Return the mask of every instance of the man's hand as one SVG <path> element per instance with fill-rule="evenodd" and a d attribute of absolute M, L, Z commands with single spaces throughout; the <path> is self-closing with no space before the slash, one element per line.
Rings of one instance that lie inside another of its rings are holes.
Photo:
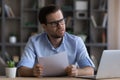
<path fill-rule="evenodd" d="M 70 76 L 74 77 L 78 75 L 78 70 L 76 66 L 75 65 L 72 65 L 68 66 L 65 70 L 68 76 Z"/>
<path fill-rule="evenodd" d="M 36 64 L 33 69 L 33 76 L 40 77 L 42 76 L 43 72 L 43 66 L 39 64 Z"/>
<path fill-rule="evenodd" d="M 73 65 L 69 65 L 71 66 L 68 66 L 65 70 L 68 76 L 73 76 L 71 77 L 80 76 L 93 75 L 94 75 L 94 69 L 95 68 L 91 67 L 87 66 L 89 67 L 77 68 L 77 66 Z"/>

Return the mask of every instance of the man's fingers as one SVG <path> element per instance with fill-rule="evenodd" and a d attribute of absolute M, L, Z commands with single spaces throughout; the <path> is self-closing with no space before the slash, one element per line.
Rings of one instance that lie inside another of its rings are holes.
<path fill-rule="evenodd" d="M 69 76 L 76 76 L 78 72 L 77 69 L 78 68 L 74 65 L 69 65 L 71 66 L 68 66 L 66 70 L 67 70 L 68 77 Z"/>
<path fill-rule="evenodd" d="M 38 64 L 34 66 L 33 72 L 34 76 L 40 77 L 41 75 L 42 77 L 43 71 L 43 66 Z"/>

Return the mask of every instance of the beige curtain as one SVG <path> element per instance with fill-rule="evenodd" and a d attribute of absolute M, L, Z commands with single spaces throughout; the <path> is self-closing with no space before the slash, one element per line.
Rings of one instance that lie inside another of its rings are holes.
<path fill-rule="evenodd" d="M 109 5 L 108 10 L 108 15 L 109 13 L 108 20 L 108 49 L 120 49 L 120 7 L 119 3 L 120 5 L 120 0 L 108 0 L 108 7 Z"/>

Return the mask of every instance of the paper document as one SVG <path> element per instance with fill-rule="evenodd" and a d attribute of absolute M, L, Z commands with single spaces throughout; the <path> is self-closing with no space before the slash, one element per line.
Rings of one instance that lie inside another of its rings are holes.
<path fill-rule="evenodd" d="M 43 76 L 61 76 L 65 75 L 65 68 L 69 65 L 68 61 L 68 57 L 66 53 L 64 52 L 60 52 L 62 53 L 58 53 L 51 56 L 43 57 L 39 57 L 38 59 L 39 65 L 40 63 L 43 67 Z"/>

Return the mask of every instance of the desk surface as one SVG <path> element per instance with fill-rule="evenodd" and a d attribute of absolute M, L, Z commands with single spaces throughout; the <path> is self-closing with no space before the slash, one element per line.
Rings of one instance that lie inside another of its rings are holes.
<path fill-rule="evenodd" d="M 20 77 L 12 78 L 8 78 L 0 76 L 0 80 L 92 80 L 90 79 L 84 79 L 80 78 L 66 77 L 43 77 L 39 78 L 31 77 Z M 120 78 L 115 78 L 117 79 L 100 79 L 103 80 L 120 80 Z"/>

